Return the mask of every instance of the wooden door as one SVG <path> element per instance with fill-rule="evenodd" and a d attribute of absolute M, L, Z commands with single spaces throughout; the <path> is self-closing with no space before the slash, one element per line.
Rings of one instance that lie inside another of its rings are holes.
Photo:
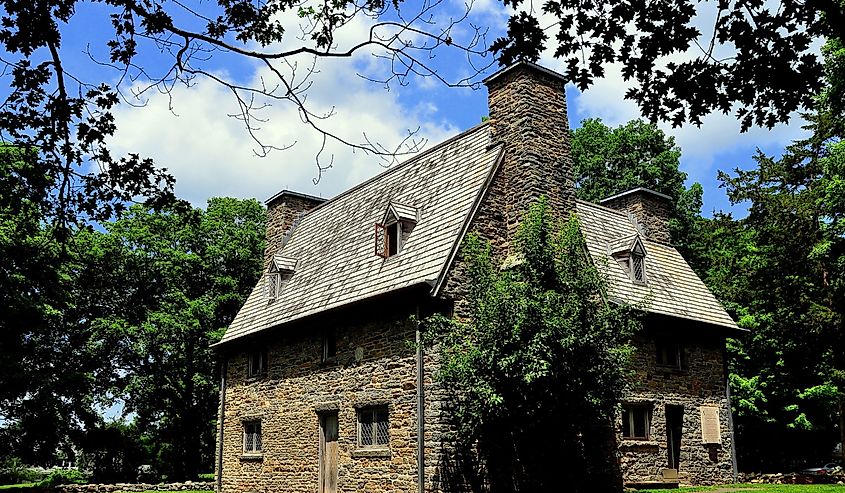
<path fill-rule="evenodd" d="M 320 493 L 337 493 L 337 462 L 338 448 L 337 444 L 338 434 L 338 416 L 336 412 L 323 414 L 321 417 L 320 464 Z"/>

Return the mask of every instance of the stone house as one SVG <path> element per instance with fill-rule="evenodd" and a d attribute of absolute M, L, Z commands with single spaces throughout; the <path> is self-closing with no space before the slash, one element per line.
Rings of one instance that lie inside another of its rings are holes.
<path fill-rule="evenodd" d="M 420 337 L 415 320 L 435 312 L 460 314 L 466 291 L 458 248 L 468 232 L 475 231 L 491 241 L 498 256 L 507 257 L 519 219 L 528 206 L 544 194 L 557 212 L 578 214 L 591 258 L 605 266 L 613 297 L 630 302 L 647 301 L 646 330 L 635 341 L 635 379 L 618 421 L 618 457 L 626 483 L 677 482 L 697 485 L 731 481 L 735 473 L 729 397 L 725 377 L 724 338 L 738 328 L 669 241 L 667 196 L 645 189 L 630 190 L 596 204 L 575 200 L 563 78 L 557 73 L 522 61 L 484 80 L 489 92 L 489 120 L 450 139 L 327 201 L 287 190 L 269 198 L 265 273 L 216 348 L 223 359 L 217 453 L 218 490 L 224 493 L 278 491 L 333 493 L 337 491 L 439 491 L 446 429 L 442 412 L 445 395 L 433 377 L 438 358 L 412 343 Z"/>

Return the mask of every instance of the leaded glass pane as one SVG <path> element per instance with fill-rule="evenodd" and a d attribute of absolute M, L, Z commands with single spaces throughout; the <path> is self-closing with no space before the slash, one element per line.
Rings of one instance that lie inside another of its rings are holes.
<path fill-rule="evenodd" d="M 372 418 L 373 416 L 370 410 L 360 412 L 360 438 L 362 446 L 366 446 L 373 445 L 373 423 Z"/>
<path fill-rule="evenodd" d="M 633 271 L 634 281 L 644 281 L 644 258 L 639 255 L 632 255 Z"/>
<path fill-rule="evenodd" d="M 384 445 L 388 443 L 388 430 L 387 411 L 378 411 L 376 415 L 376 439 L 375 443 L 380 445 Z"/>

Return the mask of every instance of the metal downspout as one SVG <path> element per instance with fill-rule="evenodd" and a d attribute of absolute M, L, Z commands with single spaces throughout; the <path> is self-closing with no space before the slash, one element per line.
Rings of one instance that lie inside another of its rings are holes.
<path fill-rule="evenodd" d="M 424 469 L 425 465 L 424 438 L 424 379 L 423 351 L 420 328 L 420 314 L 419 305 L 417 305 L 416 314 L 416 352 L 417 374 L 417 441 L 418 493 L 423 493 L 425 489 L 425 473 Z"/>
<path fill-rule="evenodd" d="M 220 404 L 218 440 L 217 473 L 216 479 L 217 483 L 216 493 L 221 493 L 222 491 L 223 448 L 223 439 L 225 415 L 226 380 L 228 362 L 228 358 L 224 356 L 221 366 Z"/>

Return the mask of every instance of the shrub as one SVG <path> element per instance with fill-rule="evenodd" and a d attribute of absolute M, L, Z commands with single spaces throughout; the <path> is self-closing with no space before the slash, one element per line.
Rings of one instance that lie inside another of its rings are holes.
<path fill-rule="evenodd" d="M 44 487 L 53 486 L 64 484 L 83 484 L 87 483 L 87 477 L 81 472 L 75 469 L 56 469 L 49 473 L 47 477 L 40 482 L 39 482 L 38 486 Z"/>
<path fill-rule="evenodd" d="M 24 465 L 20 459 L 16 457 L 7 457 L 0 465 L 0 484 L 11 484 L 30 483 L 40 481 L 43 477 L 39 472 Z"/>

